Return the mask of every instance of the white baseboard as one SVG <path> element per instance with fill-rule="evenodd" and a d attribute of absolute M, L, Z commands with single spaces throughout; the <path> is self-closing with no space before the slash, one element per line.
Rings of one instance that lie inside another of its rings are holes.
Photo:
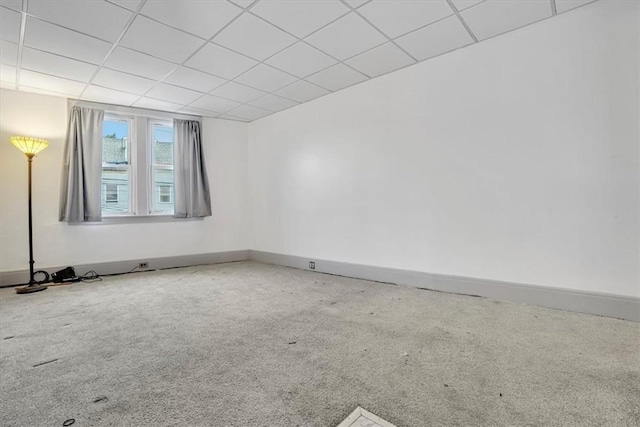
<path fill-rule="evenodd" d="M 605 293 L 591 292 L 545 286 L 529 285 L 476 278 L 462 277 L 347 263 L 251 250 L 250 259 L 262 262 L 309 270 L 309 261 L 316 262 L 314 271 L 324 273 L 381 282 L 406 285 L 419 288 L 511 301 L 551 308 L 591 314 L 640 322 L 640 298 Z"/>
<path fill-rule="evenodd" d="M 77 275 L 82 275 L 89 271 L 94 271 L 100 275 L 116 274 L 129 272 L 135 269 L 135 271 L 146 271 L 159 269 L 189 266 L 207 264 L 211 264 L 240 261 L 249 259 L 249 250 L 242 250 L 238 251 L 234 251 L 189 255 L 155 258 L 149 258 L 133 260 L 89 264 L 73 265 Z M 4 287 L 27 283 L 29 280 L 29 270 L 20 270 L 16 271 L 0 272 L 0 287 Z M 58 266 L 56 267 L 43 268 L 37 267 L 36 270 L 42 270 L 46 271 L 50 274 L 57 271 L 67 266 Z M 140 262 L 148 262 L 148 268 L 136 268 Z"/>
<path fill-rule="evenodd" d="M 122 261 L 74 265 L 77 274 L 81 275 L 92 270 L 101 275 L 124 273 L 134 270 L 140 271 L 249 260 L 309 270 L 309 261 L 315 262 L 315 272 L 323 273 L 387 283 L 406 285 L 419 288 L 525 303 L 550 308 L 579 312 L 640 322 L 640 298 L 611 294 L 515 283 L 483 279 L 445 275 L 340 262 L 251 250 L 235 251 Z M 17 271 L 0 272 L 0 287 L 13 286 L 28 282 L 29 276 L 28 269 Z M 52 273 L 67 266 L 38 268 Z M 139 262 L 148 262 L 148 269 L 136 269 Z"/>

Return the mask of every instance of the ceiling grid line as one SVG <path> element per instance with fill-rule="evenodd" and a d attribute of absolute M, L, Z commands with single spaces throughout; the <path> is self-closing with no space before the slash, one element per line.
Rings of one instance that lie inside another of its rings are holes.
<path fill-rule="evenodd" d="M 552 15 L 557 15 L 557 9 L 556 0 L 550 0 L 552 12 Z"/>
<path fill-rule="evenodd" d="M 21 20 L 18 47 L 16 62 L 15 81 L 14 87 L 19 91 L 20 84 L 19 86 L 21 69 L 22 58 L 24 46 L 24 41 L 26 29 L 26 13 L 28 6 L 28 0 L 22 0 L 22 5 Z"/>
<path fill-rule="evenodd" d="M 478 39 L 469 26 L 463 18 L 460 12 L 457 8 L 453 3 L 452 0 L 446 0 L 449 5 L 459 20 L 471 37 L 473 39 L 474 43 L 478 43 Z"/>
<path fill-rule="evenodd" d="M 359 11 L 354 8 L 350 5 L 344 0 L 339 0 L 348 7 L 350 7 L 353 12 L 365 21 L 387 39 L 387 43 L 391 43 L 397 48 L 406 54 L 416 62 L 420 61 L 412 55 L 399 45 L 396 43 L 395 39 L 400 37 L 392 38 L 374 24 L 368 19 Z M 374 48 L 378 47 L 382 45 L 380 45 L 374 47 L 368 50 L 376 49 Z M 358 9 L 363 6 L 365 5 L 359 5 Z M 362 52 L 357 55 L 363 54 Z"/>

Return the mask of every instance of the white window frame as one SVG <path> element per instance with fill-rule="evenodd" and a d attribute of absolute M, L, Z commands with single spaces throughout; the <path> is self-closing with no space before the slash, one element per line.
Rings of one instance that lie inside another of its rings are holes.
<path fill-rule="evenodd" d="M 158 111 L 69 99 L 68 108 L 76 106 L 100 109 L 105 110 L 105 117 L 127 117 L 133 120 L 128 139 L 128 145 L 130 174 L 130 212 L 126 214 L 104 214 L 102 222 L 79 222 L 70 224 L 84 226 L 92 226 L 119 223 L 201 221 L 203 218 L 176 218 L 165 213 L 151 214 L 153 190 L 150 186 L 151 181 L 150 172 L 151 150 L 149 128 L 149 121 L 154 120 L 170 122 L 174 119 L 195 120 L 202 122 L 202 117 L 191 115 Z M 144 140 L 143 144 L 137 143 Z"/>

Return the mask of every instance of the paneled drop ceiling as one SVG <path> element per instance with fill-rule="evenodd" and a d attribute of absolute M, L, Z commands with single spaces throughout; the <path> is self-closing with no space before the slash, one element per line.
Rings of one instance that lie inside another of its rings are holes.
<path fill-rule="evenodd" d="M 594 0 L 96 0 L 0 0 L 0 77 L 1 87 L 106 103 L 245 121 L 251 121 L 361 82 L 585 5 Z"/>

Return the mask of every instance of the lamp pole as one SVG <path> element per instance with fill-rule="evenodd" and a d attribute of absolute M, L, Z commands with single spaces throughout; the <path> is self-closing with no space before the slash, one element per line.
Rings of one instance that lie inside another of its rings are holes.
<path fill-rule="evenodd" d="M 36 284 L 34 276 L 33 241 L 32 209 L 32 163 L 34 154 L 27 154 L 28 162 L 28 220 L 29 242 L 29 255 L 30 259 L 29 263 L 30 269 L 30 278 L 28 286 L 32 286 Z"/>

